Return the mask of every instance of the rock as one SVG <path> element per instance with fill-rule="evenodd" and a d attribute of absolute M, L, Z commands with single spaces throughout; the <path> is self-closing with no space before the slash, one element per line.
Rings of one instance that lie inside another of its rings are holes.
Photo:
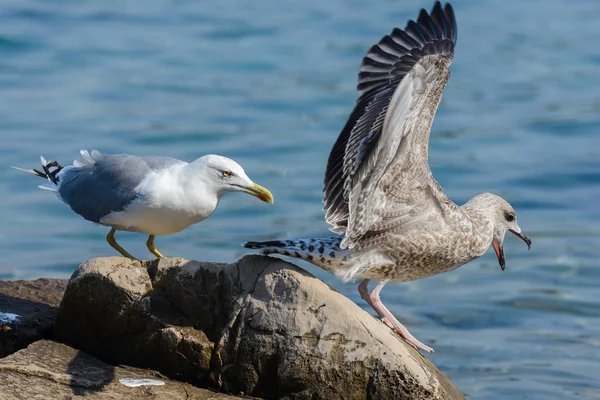
<path fill-rule="evenodd" d="M 268 398 L 309 399 L 465 399 L 459 390 L 430 362 L 357 305 L 302 269 L 279 259 L 261 256 L 248 256 L 232 264 L 202 263 L 180 259 L 163 259 L 142 263 L 121 258 L 93 259 L 81 265 L 70 280 L 58 313 L 56 330 L 57 336 L 108 362 L 156 369 L 171 377 L 198 385 L 209 385 L 224 392 Z"/>
<path fill-rule="evenodd" d="M 5 357 L 39 339 L 51 337 L 53 332 L 56 317 L 57 309 L 67 284 L 67 280 L 45 279 L 41 279 L 34 281 L 0 281 L 0 358 Z"/>
<path fill-rule="evenodd" d="M 85 397 L 87 399 L 170 399 L 225 400 L 239 398 L 211 392 L 205 389 L 200 389 L 186 383 L 171 381 L 157 372 L 129 367 L 116 367 L 106 364 L 87 354 L 60 343 L 45 340 L 41 340 L 30 345 L 25 349 L 0 360 L 0 396 L 3 400 L 16 399 L 68 399 Z M 144 383 L 145 385 L 135 386 Z"/>

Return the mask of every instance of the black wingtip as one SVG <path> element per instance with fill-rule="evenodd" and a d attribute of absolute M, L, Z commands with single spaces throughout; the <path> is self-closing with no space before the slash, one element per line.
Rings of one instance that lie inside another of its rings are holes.
<path fill-rule="evenodd" d="M 451 40 L 454 43 L 456 43 L 457 37 L 457 24 L 454 11 L 451 3 L 446 3 L 444 7 L 442 7 L 442 3 L 440 1 L 436 1 L 430 13 L 431 18 L 433 19 L 440 28 L 442 28 L 444 37 Z"/>
<path fill-rule="evenodd" d="M 456 43 L 457 39 L 457 23 L 454 11 L 452 6 L 450 3 L 446 3 L 444 10 L 444 12 L 446 16 L 450 21 L 451 33 L 449 36 L 454 43 Z"/>
<path fill-rule="evenodd" d="M 457 36 L 456 21 L 452 6 L 447 2 L 443 8 L 440 1 L 436 1 L 430 13 L 422 8 L 416 21 L 410 19 L 404 29 L 394 28 L 390 34 L 383 37 L 378 43 L 371 47 L 363 59 L 358 78 L 357 90 L 365 93 L 371 90 L 383 87 L 395 78 L 402 78 L 412 67 L 416 61 L 423 56 L 437 54 L 452 57 Z"/>

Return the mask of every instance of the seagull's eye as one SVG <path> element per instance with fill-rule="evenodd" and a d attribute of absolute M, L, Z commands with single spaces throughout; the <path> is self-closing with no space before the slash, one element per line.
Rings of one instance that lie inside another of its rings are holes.
<path fill-rule="evenodd" d="M 232 174 L 232 172 L 228 170 L 226 170 L 222 172 L 223 177 L 230 177 Z"/>
<path fill-rule="evenodd" d="M 506 221 L 510 222 L 514 221 L 515 217 L 515 215 L 511 213 L 506 213 L 505 216 Z"/>

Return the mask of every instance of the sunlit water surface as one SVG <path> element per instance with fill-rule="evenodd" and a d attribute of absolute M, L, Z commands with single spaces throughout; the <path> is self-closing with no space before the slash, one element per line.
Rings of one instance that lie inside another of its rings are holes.
<path fill-rule="evenodd" d="M 322 177 L 328 152 L 354 103 L 357 70 L 362 56 L 383 34 L 415 17 L 420 7 L 430 8 L 433 1 L 294 1 L 240 0 L 209 2 L 153 0 L 142 2 L 88 1 L 79 2 L 14 0 L 0 2 L 0 201 L 0 279 L 67 278 L 84 259 L 115 254 L 103 239 L 108 230 L 79 218 L 50 193 L 35 189 L 42 182 L 8 168 L 9 164 L 35 168 L 39 154 L 69 164 L 81 148 L 146 155 L 166 155 L 187 160 L 212 152 L 237 159 L 255 181 L 271 189 L 277 200 L 273 207 L 244 194 L 228 195 L 211 218 L 176 235 L 157 238 L 157 247 L 166 255 L 203 260 L 232 261 L 246 253 L 239 244 L 246 240 L 328 235 L 321 208 Z M 521 227 L 533 237 L 532 251 L 512 236 L 506 241 L 507 271 L 501 272 L 492 252 L 454 272 L 407 284 L 388 284 L 382 298 L 416 336 L 438 350 L 430 357 L 471 399 L 600 399 L 600 268 L 600 207 L 600 46 L 600 3 L 596 0 L 454 1 L 459 25 L 459 37 L 451 77 L 433 127 L 430 152 L 432 170 L 451 198 L 461 204 L 479 192 L 490 191 L 506 197 L 517 210 Z M 145 236 L 120 232 L 117 239 L 134 254 L 146 258 Z M 354 285 L 345 285 L 313 266 L 302 265 L 363 306 Z"/>

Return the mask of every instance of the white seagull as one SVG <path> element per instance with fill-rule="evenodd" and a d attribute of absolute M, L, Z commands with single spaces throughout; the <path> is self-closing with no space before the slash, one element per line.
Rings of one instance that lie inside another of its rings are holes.
<path fill-rule="evenodd" d="M 40 188 L 53 192 L 75 212 L 87 220 L 112 228 L 106 238 L 109 244 L 125 257 L 136 259 L 117 243 L 114 236 L 117 230 L 148 234 L 147 247 L 156 257 L 163 257 L 154 244 L 155 236 L 173 234 L 205 219 L 213 213 L 223 195 L 230 192 L 245 192 L 271 204 L 274 200 L 272 194 L 265 188 L 253 182 L 238 163 L 228 158 L 217 155 L 205 155 L 190 163 L 167 157 L 140 157 L 126 154 L 104 155 L 94 149 L 91 153 L 81 149 L 81 159 L 76 159 L 71 166 L 62 167 L 57 161 L 48 162 L 41 156 L 42 170 L 12 167 L 38 176 L 48 180 Z"/>

